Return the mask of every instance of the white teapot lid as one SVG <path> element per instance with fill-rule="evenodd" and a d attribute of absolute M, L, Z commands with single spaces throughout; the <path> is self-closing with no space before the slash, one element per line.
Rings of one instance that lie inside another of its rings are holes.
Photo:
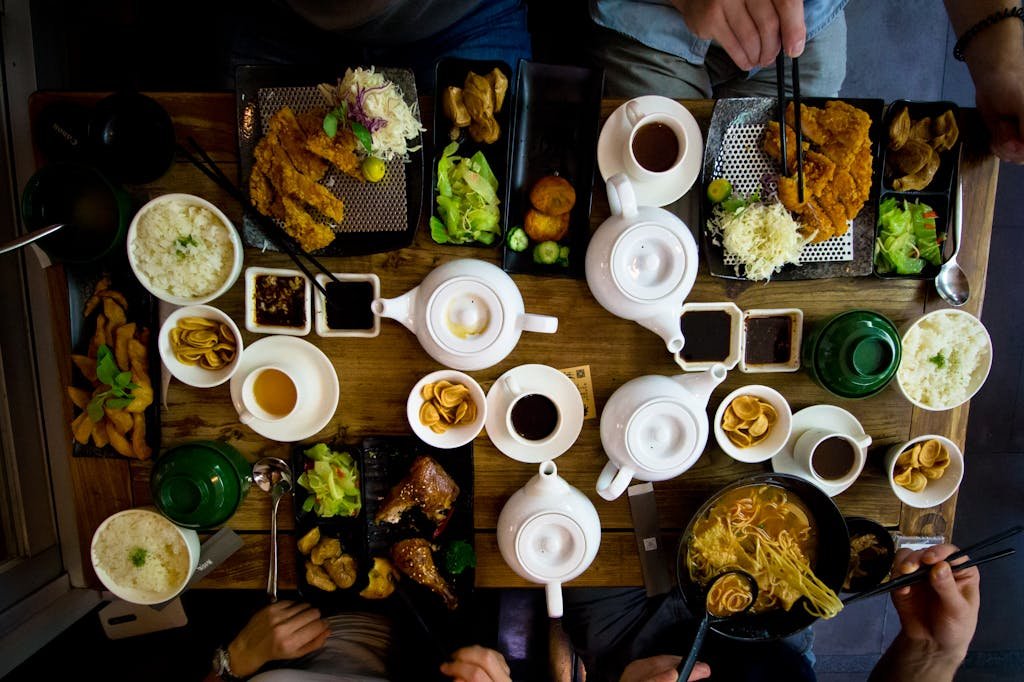
<path fill-rule="evenodd" d="M 693 453 L 698 429 L 690 410 L 683 404 L 674 400 L 654 399 L 640 406 L 630 418 L 626 426 L 626 446 L 630 456 L 650 471 L 665 471 L 679 466 Z"/>
<path fill-rule="evenodd" d="M 426 317 L 431 337 L 448 351 L 457 354 L 477 353 L 491 346 L 499 336 L 504 322 L 504 312 L 501 300 L 495 291 L 482 280 L 470 277 L 458 277 L 445 282 L 434 291 L 429 300 Z"/>
<path fill-rule="evenodd" d="M 672 230 L 656 223 L 647 222 L 630 227 L 617 238 L 611 252 L 610 270 L 617 287 L 626 295 L 641 302 L 652 302 L 668 296 L 680 286 L 687 268 L 687 258 L 684 244 L 678 235 Z"/>
<path fill-rule="evenodd" d="M 580 567 L 586 553 L 587 541 L 583 528 L 576 520 L 566 514 L 559 512 L 542 512 L 528 519 L 520 528 L 516 536 L 515 551 L 520 564 L 529 573 L 541 581 L 557 580 L 563 578 L 571 579 Z"/>

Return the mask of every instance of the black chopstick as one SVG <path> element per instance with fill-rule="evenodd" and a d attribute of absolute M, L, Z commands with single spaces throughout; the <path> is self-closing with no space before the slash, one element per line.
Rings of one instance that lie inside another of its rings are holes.
<path fill-rule="evenodd" d="M 799 60 L 795 56 L 792 60 L 792 78 L 796 147 L 797 175 L 798 203 L 803 204 L 804 200 L 804 178 L 802 164 L 803 160 L 802 147 L 801 104 L 799 69 Z"/>
<path fill-rule="evenodd" d="M 273 221 L 259 212 L 252 204 L 247 197 L 227 176 L 193 137 L 186 138 L 198 155 L 203 158 L 201 163 L 187 148 L 179 145 L 179 151 L 195 166 L 215 183 L 227 192 L 242 205 L 243 209 L 253 216 L 263 230 L 293 261 L 306 276 L 314 287 L 323 294 L 325 301 L 331 302 L 326 290 L 299 257 L 304 255 L 313 265 L 335 283 L 341 284 L 337 277 L 317 259 L 293 242 L 292 238 L 288 235 Z"/>
<path fill-rule="evenodd" d="M 780 51 L 776 59 L 777 93 L 777 113 L 780 135 L 780 145 L 782 168 L 781 176 L 788 175 L 787 140 L 785 114 L 786 97 L 785 92 L 785 71 L 784 66 L 785 58 L 784 53 Z"/>
<path fill-rule="evenodd" d="M 870 590 L 852 595 L 842 600 L 844 606 L 871 597 L 886 593 L 927 579 L 932 566 L 930 565 L 912 573 L 901 576 Z M 1006 557 L 1014 555 L 1016 551 L 1014 548 L 1009 548 L 967 561 L 961 564 L 951 566 L 952 571 L 957 572 L 972 567 L 977 566 Z"/>

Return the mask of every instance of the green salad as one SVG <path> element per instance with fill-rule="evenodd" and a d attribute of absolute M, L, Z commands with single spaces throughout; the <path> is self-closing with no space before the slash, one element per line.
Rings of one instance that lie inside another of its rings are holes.
<path fill-rule="evenodd" d="M 453 142 L 445 148 L 438 162 L 437 175 L 437 215 L 430 218 L 431 237 L 438 243 L 464 244 L 476 241 L 488 245 L 493 243 L 500 235 L 500 202 L 497 195 L 498 182 L 483 154 L 479 151 L 469 158 L 457 156 L 458 142 Z"/>
<path fill-rule="evenodd" d="M 307 459 L 306 470 L 298 477 L 298 483 L 310 493 L 303 502 L 303 512 L 314 511 L 319 517 L 352 517 L 358 515 L 361 508 L 361 500 L 359 486 L 359 474 L 356 464 L 349 453 L 332 451 L 326 444 L 319 443 L 303 452 Z"/>
<path fill-rule="evenodd" d="M 941 265 L 942 256 L 940 246 L 942 240 L 936 233 L 936 214 L 931 207 L 923 203 L 887 198 L 879 205 L 879 232 L 875 244 L 875 261 L 878 272 L 908 275 L 921 273 L 927 263 L 937 266 Z"/>

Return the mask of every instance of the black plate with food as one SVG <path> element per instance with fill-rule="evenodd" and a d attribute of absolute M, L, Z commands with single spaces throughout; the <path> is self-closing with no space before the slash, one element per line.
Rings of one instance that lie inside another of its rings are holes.
<path fill-rule="evenodd" d="M 881 278 L 908 279 L 934 279 L 943 261 L 943 247 L 945 235 L 955 208 L 954 188 L 959 171 L 959 160 L 961 144 L 959 107 L 953 102 L 920 102 L 898 99 L 887 107 L 881 155 L 883 160 L 883 183 L 880 200 L 874 264 L 874 273 Z M 913 211 L 909 217 L 913 220 L 904 222 L 885 202 L 890 199 L 896 200 L 901 211 L 905 210 L 904 203 L 924 203 L 933 211 L 938 249 L 933 248 L 928 226 L 922 227 L 921 217 L 925 211 Z"/>
<path fill-rule="evenodd" d="M 75 421 L 72 425 L 74 442 L 73 455 L 83 457 L 130 457 L 136 459 L 149 459 L 159 453 L 160 439 L 161 363 L 157 346 L 159 322 L 157 301 L 141 286 L 123 258 L 110 260 L 103 266 L 65 266 L 69 295 L 70 335 L 72 352 L 71 385 L 67 393 L 72 402 Z M 131 372 L 114 379 L 115 384 L 102 381 L 99 377 Z M 101 345 L 110 349 L 109 360 L 100 360 Z M 88 416 L 90 403 L 99 420 L 95 421 Z M 137 371 L 144 366 L 145 381 L 141 381 Z M 103 392 L 94 395 L 98 382 L 103 384 Z M 128 388 L 129 381 L 139 388 Z"/>
<path fill-rule="evenodd" d="M 407 139 L 407 161 L 397 158 L 367 168 L 356 153 L 367 142 L 378 143 L 365 135 L 381 124 L 375 109 L 351 114 L 352 109 L 337 107 L 317 87 L 323 83 L 335 98 L 339 81 L 345 74 L 318 67 L 284 66 L 241 66 L 236 72 L 237 112 L 239 131 L 240 185 L 256 206 L 277 217 L 287 213 L 284 223 L 303 248 L 318 255 L 335 256 L 375 253 L 406 247 L 411 241 L 419 224 L 423 204 L 424 158 L 422 133 L 417 130 L 412 139 Z M 383 68 L 375 71 L 386 79 L 383 91 L 359 95 L 361 101 L 387 96 L 418 118 L 419 108 L 413 73 L 406 69 Z M 243 218 L 243 240 L 247 246 L 279 251 L 250 216 Z M 268 139 L 271 153 L 262 155 L 257 151 L 266 131 L 274 131 L 277 137 Z M 368 182 L 366 173 L 375 174 L 383 170 L 383 177 L 375 182 Z M 290 159 L 293 163 L 282 170 L 273 159 Z M 254 167 L 267 171 L 252 180 Z M 386 86 L 388 82 L 395 83 L 402 96 Z M 410 132 L 414 122 L 402 120 Z M 286 107 L 295 115 L 288 117 Z"/>
<path fill-rule="evenodd" d="M 365 487 L 361 447 L 340 443 L 318 443 L 296 447 L 292 452 L 293 487 L 293 504 L 295 515 L 296 580 L 299 592 L 306 601 L 325 608 L 364 607 L 368 601 L 358 594 L 369 585 L 368 573 L 372 564 L 366 546 Z M 352 464 L 358 473 L 356 482 L 351 485 L 338 485 L 336 491 L 359 491 L 359 510 L 352 510 L 351 499 L 332 492 L 325 478 L 309 480 L 315 473 L 317 458 L 336 472 L 335 484 L 350 476 Z M 310 573 L 307 562 L 312 562 L 323 570 Z M 348 574 L 348 579 L 338 579 L 339 572 Z M 339 540 L 340 546 L 329 546 L 334 539 Z M 302 479 L 302 474 L 311 468 L 313 472 Z M 342 559 L 340 555 L 348 555 L 352 560 Z M 351 464 L 344 458 L 351 457 Z"/>
<path fill-rule="evenodd" d="M 586 251 L 590 235 L 590 212 L 603 80 L 602 71 L 574 66 L 550 65 L 521 61 L 519 65 L 510 176 L 506 197 L 509 229 L 503 247 L 503 267 L 509 273 L 583 277 Z"/>
<path fill-rule="evenodd" d="M 812 152 L 829 157 L 818 166 L 825 174 L 838 168 L 848 173 L 850 182 L 839 185 L 850 189 L 827 199 L 818 191 L 811 191 L 812 198 L 822 209 L 812 218 L 801 218 L 800 233 L 824 240 L 801 247 L 797 242 L 794 256 L 801 264 L 788 263 L 769 276 L 776 280 L 796 280 L 870 275 L 873 270 L 873 252 L 878 199 L 881 183 L 880 145 L 884 136 L 883 125 L 884 101 L 874 99 L 849 99 L 803 98 L 804 105 L 813 108 L 802 116 L 803 139 L 811 145 L 805 156 L 805 186 L 811 187 L 819 171 L 814 166 Z M 746 267 L 724 249 L 722 238 L 711 233 L 708 227 L 714 206 L 708 196 L 708 186 L 714 180 L 724 177 L 731 183 L 732 198 L 759 193 L 763 199 L 779 191 L 777 144 L 774 158 L 763 150 L 766 126 L 777 119 L 776 98 L 727 98 L 716 102 L 705 146 L 700 219 L 705 256 L 711 275 L 732 279 L 748 279 Z M 846 154 L 852 137 L 845 134 L 829 136 L 833 126 L 836 130 L 848 124 L 859 134 L 863 129 L 857 121 L 857 115 L 843 105 L 849 105 L 867 114 L 871 122 L 865 122 L 868 140 L 862 156 L 856 151 Z M 844 226 L 858 200 L 862 200 L 849 229 Z M 820 187 L 835 194 L 835 183 L 820 183 Z M 788 146 L 787 156 L 794 156 L 795 141 Z M 840 200 L 848 196 L 853 199 L 849 208 Z M 822 116 L 828 106 L 833 107 L 828 116 Z M 795 188 L 795 180 L 786 186 Z"/>
<path fill-rule="evenodd" d="M 813 485 L 797 477 L 781 474 L 760 474 L 734 482 L 711 496 L 692 517 L 681 537 L 676 560 L 677 580 L 690 612 L 702 612 L 703 585 L 719 573 L 735 565 L 716 565 L 711 556 L 747 555 L 756 541 L 761 541 L 762 554 L 771 562 L 763 564 L 752 558 L 740 562 L 758 581 L 759 593 L 752 612 L 712 623 L 711 628 L 723 636 L 740 640 L 770 640 L 790 636 L 810 626 L 818 618 L 805 608 L 838 611 L 842 606 L 837 597 L 848 569 L 849 537 L 843 517 L 830 498 Z M 801 571 L 802 587 L 788 589 L 768 586 L 767 572 L 791 571 L 797 563 L 793 546 L 807 557 L 814 577 L 831 591 L 831 595 L 817 587 L 808 586 L 809 576 Z M 781 532 L 786 532 L 797 542 L 785 546 L 777 542 Z M 708 553 L 707 548 L 723 550 Z"/>
<path fill-rule="evenodd" d="M 882 526 L 876 522 L 862 517 L 845 517 L 850 539 L 850 556 L 848 572 L 842 589 L 847 592 L 860 592 L 874 588 L 888 578 L 894 564 L 896 548 L 892 535 Z"/>
<path fill-rule="evenodd" d="M 514 94 L 511 66 L 501 61 L 446 58 L 437 63 L 431 168 L 430 231 L 436 242 L 462 246 L 497 246 L 506 232 L 508 217 L 504 201 L 509 172 L 508 164 Z M 481 155 L 494 180 L 491 184 L 493 197 L 476 191 L 464 181 L 462 163 L 447 159 L 467 159 L 465 170 L 472 170 L 488 181 L 487 172 L 480 165 L 477 153 Z M 454 203 L 446 198 L 439 206 L 439 164 L 451 143 L 458 145 L 444 162 L 442 187 Z"/>

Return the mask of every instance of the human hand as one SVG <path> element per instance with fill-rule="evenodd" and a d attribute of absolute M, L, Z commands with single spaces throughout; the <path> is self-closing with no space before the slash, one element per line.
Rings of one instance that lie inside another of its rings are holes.
<path fill-rule="evenodd" d="M 323 646 L 329 634 L 328 624 L 320 618 L 320 611 L 307 604 L 282 600 L 257 611 L 228 647 L 231 668 L 234 675 L 244 678 L 253 675 L 266 663 L 272 660 L 295 659 L 317 650 Z"/>
<path fill-rule="evenodd" d="M 773 63 L 782 48 L 789 57 L 798 57 L 804 50 L 806 35 L 802 0 L 673 0 L 674 6 L 679 10 L 691 32 L 703 39 L 713 39 L 727 52 L 737 66 L 747 72 L 757 66 L 767 66 Z"/>
<path fill-rule="evenodd" d="M 928 580 L 895 590 L 891 597 L 901 620 L 903 636 L 915 642 L 925 644 L 933 654 L 945 655 L 958 661 L 964 657 L 976 629 L 980 600 L 979 589 L 980 575 L 976 566 L 953 573 L 944 559 L 958 549 L 953 545 L 945 544 L 914 552 L 900 550 L 896 556 L 894 577 L 914 572 L 922 565 L 931 566 Z M 954 565 L 968 561 L 966 556 L 953 561 Z"/>
<path fill-rule="evenodd" d="M 511 682 L 510 669 L 503 656 L 497 651 L 480 646 L 472 646 L 457 650 L 452 656 L 452 660 L 441 665 L 440 669 L 443 674 L 454 679 L 458 682 Z"/>
<path fill-rule="evenodd" d="M 993 69 L 980 76 L 975 81 L 977 107 L 990 132 L 992 151 L 1003 160 L 1019 164 L 1024 163 L 1024 71 L 1015 73 L 1002 69 Z"/>
<path fill-rule="evenodd" d="M 676 682 L 677 676 L 676 668 L 681 662 L 681 657 L 672 655 L 661 655 L 633 661 L 625 668 L 619 682 Z M 710 678 L 711 670 L 706 663 L 697 662 L 688 678 L 688 682 Z"/>

